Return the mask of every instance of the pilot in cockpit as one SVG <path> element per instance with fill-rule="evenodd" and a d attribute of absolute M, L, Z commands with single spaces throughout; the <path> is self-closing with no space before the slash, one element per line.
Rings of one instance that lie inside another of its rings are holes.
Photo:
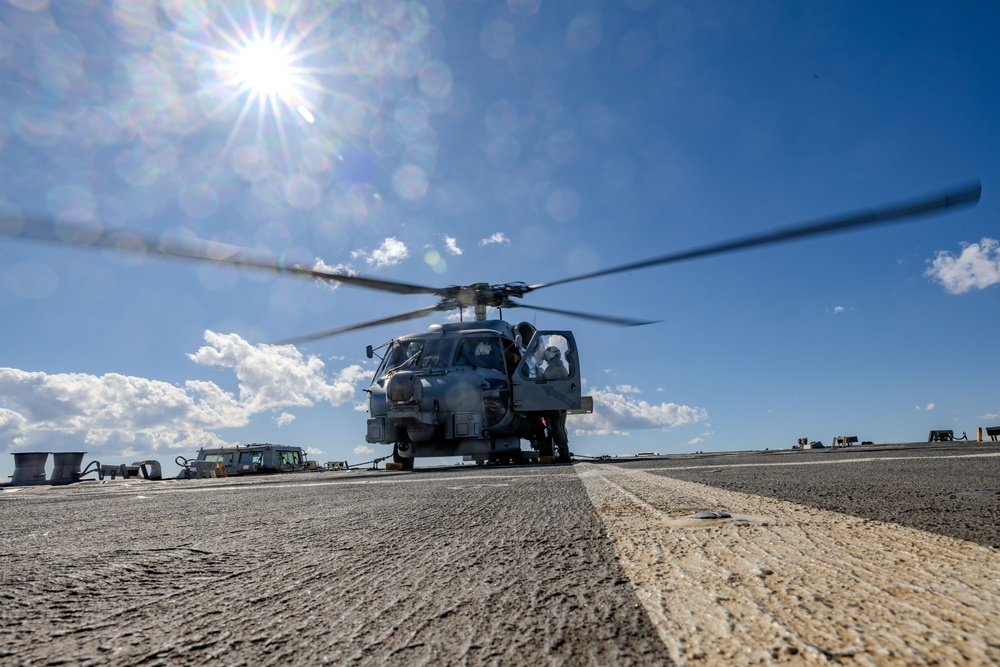
<path fill-rule="evenodd" d="M 503 361 L 498 343 L 489 343 L 484 341 L 478 343 L 474 349 L 474 366 L 481 368 L 486 368 L 503 372 Z"/>

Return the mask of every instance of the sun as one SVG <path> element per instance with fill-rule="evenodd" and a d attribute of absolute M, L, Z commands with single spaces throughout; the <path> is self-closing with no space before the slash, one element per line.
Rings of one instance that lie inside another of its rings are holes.
<path fill-rule="evenodd" d="M 292 51 L 277 40 L 259 36 L 240 46 L 230 55 L 233 82 L 253 97 L 257 96 L 291 102 L 296 95 L 296 72 Z"/>
<path fill-rule="evenodd" d="M 222 164 L 239 141 L 253 140 L 258 149 L 274 146 L 280 149 L 289 170 L 294 161 L 288 130 L 298 122 L 313 126 L 317 121 L 316 110 L 327 90 L 316 77 L 328 70 L 309 65 L 317 54 L 331 47 L 329 41 L 314 38 L 319 22 L 306 20 L 294 11 L 280 17 L 266 10 L 260 17 L 251 10 L 236 16 L 227 3 L 220 3 L 218 16 L 210 20 L 207 15 L 201 17 L 207 29 L 202 39 L 186 38 L 187 43 L 200 53 L 199 93 L 204 113 L 197 126 L 231 115 L 233 123 L 218 158 L 218 164 Z"/>

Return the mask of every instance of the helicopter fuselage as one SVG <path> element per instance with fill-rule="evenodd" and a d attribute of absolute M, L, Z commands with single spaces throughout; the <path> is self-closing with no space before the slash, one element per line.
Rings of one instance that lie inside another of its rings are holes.
<path fill-rule="evenodd" d="M 532 460 L 552 455 L 550 420 L 557 412 L 580 412 L 588 402 L 581 395 L 580 368 L 575 340 L 569 331 L 536 331 L 529 323 L 515 327 L 501 319 L 433 325 L 427 333 L 410 335 L 390 341 L 370 387 L 367 442 L 394 446 L 395 459 L 408 469 L 416 457 L 462 456 L 478 462 Z M 531 451 L 521 450 L 521 439 L 529 440 Z"/>

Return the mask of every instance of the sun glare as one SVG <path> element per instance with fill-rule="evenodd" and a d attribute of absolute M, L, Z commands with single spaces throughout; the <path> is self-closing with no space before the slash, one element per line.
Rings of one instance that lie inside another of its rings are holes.
<path fill-rule="evenodd" d="M 291 53 L 276 41 L 263 38 L 255 38 L 253 41 L 240 47 L 233 56 L 234 78 L 239 85 L 253 95 L 272 98 L 277 97 L 286 101 L 295 94 L 295 73 Z"/>
<path fill-rule="evenodd" d="M 221 4 L 223 22 L 209 22 L 214 43 L 190 42 L 208 55 L 204 60 L 208 75 L 204 80 L 204 98 L 207 102 L 205 121 L 217 118 L 227 110 L 236 109 L 234 121 L 219 157 L 219 164 L 223 163 L 234 146 L 247 131 L 253 134 L 258 148 L 266 144 L 279 147 L 289 170 L 294 161 L 287 132 L 289 120 L 293 118 L 310 125 L 315 124 L 317 117 L 315 111 L 325 90 L 316 79 L 317 69 L 307 64 L 310 58 L 330 45 L 326 42 L 314 40 L 307 44 L 317 24 L 293 20 L 298 14 L 281 17 L 281 25 L 272 25 L 276 17 L 269 12 L 259 18 L 251 13 L 239 21 L 226 4 Z"/>

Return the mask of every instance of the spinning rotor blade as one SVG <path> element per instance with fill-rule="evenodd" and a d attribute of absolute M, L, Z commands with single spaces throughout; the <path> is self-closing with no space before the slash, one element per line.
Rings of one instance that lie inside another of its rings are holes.
<path fill-rule="evenodd" d="M 790 227 L 743 238 L 650 259 L 560 280 L 529 286 L 528 291 L 617 273 L 730 252 L 758 246 L 776 244 L 797 239 L 841 232 L 850 229 L 889 223 L 923 216 L 950 208 L 978 203 L 981 193 L 981 184 L 977 181 L 973 184 L 907 202 Z"/>
<path fill-rule="evenodd" d="M 446 309 L 438 305 L 434 305 L 415 311 L 368 322 L 322 331 L 295 337 L 276 342 L 275 345 L 294 345 L 309 342 L 343 333 L 380 325 L 420 318 L 435 312 Z"/>
<path fill-rule="evenodd" d="M 391 281 L 380 280 L 293 265 L 286 265 L 280 260 L 243 247 L 193 237 L 171 236 L 156 237 L 123 230 L 109 230 L 99 225 L 56 223 L 50 220 L 35 218 L 22 218 L 8 215 L 0 217 L 0 236 L 39 241 L 82 248 L 101 248 L 145 256 L 149 255 L 194 260 L 294 275 L 400 294 L 441 294 L 440 289 Z"/>
<path fill-rule="evenodd" d="M 635 320 L 635 319 L 584 313 L 558 309 L 514 303 L 510 303 L 507 307 L 514 307 L 565 315 L 572 317 L 602 322 L 627 327 L 648 325 L 656 323 L 656 321 Z"/>

